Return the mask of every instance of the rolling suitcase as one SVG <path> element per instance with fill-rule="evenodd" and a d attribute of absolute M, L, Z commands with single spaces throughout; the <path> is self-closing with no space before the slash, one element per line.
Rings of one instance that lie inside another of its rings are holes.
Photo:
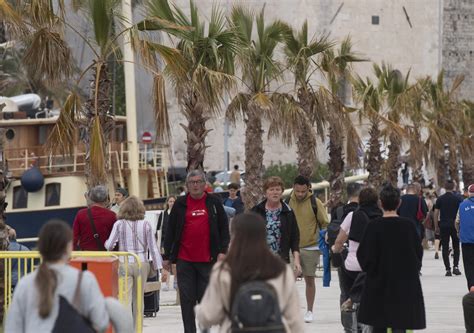
<path fill-rule="evenodd" d="M 149 292 L 145 291 L 144 296 L 144 313 L 145 317 L 156 317 L 157 312 L 159 311 L 160 292 L 159 288 L 158 290 L 149 291 Z M 156 277 L 148 279 L 147 282 L 150 283 L 158 283 L 159 286 L 159 278 L 157 275 Z"/>

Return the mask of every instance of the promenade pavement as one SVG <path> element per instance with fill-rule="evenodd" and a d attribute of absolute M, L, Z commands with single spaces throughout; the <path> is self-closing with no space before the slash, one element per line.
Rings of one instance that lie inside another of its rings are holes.
<path fill-rule="evenodd" d="M 425 251 L 421 278 L 423 288 L 427 318 L 427 329 L 419 332 L 438 333 L 465 333 L 462 306 L 462 297 L 467 291 L 465 275 L 449 277 L 444 276 L 444 267 L 442 259 L 434 260 L 434 250 Z M 339 305 L 339 290 L 337 272 L 333 271 L 332 276 L 331 286 L 327 288 L 322 288 L 322 272 L 318 272 L 317 285 L 317 292 L 314 310 L 315 316 L 314 322 L 305 325 L 305 332 L 319 332 L 332 333 L 341 332 Z M 144 333 L 184 332 L 181 321 L 180 306 L 173 305 L 177 295 L 174 291 L 161 292 L 161 307 L 156 318 L 144 318 Z M 305 311 L 304 281 L 298 281 L 297 283 L 300 294 L 301 317 Z M 462 264 L 460 268 L 463 273 Z"/>

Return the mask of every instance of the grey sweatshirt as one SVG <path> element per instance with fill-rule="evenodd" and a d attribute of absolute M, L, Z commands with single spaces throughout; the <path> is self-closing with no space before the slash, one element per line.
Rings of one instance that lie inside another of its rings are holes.
<path fill-rule="evenodd" d="M 14 292 L 13 299 L 7 314 L 5 326 L 5 332 L 16 333 L 47 333 L 52 331 L 59 309 L 59 295 L 63 295 L 71 304 L 79 276 L 79 271 L 66 264 L 55 264 L 50 267 L 56 271 L 58 279 L 58 284 L 55 295 L 55 300 L 50 316 L 44 319 L 39 316 L 38 305 L 38 301 L 39 297 L 35 281 L 36 276 L 36 272 L 29 274 L 20 280 Z M 81 283 L 80 296 L 81 303 L 80 310 L 81 314 L 90 319 L 94 327 L 98 332 L 102 332 L 106 330 L 109 324 L 109 316 L 106 309 L 105 300 L 100 290 L 97 282 L 92 273 L 85 271 L 83 275 Z"/>

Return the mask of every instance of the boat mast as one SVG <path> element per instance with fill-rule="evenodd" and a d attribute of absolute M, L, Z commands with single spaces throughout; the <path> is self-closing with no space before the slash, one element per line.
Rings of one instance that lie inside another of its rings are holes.
<path fill-rule="evenodd" d="M 125 88 L 126 106 L 127 131 L 128 151 L 128 166 L 130 173 L 128 180 L 128 191 L 131 195 L 135 195 L 139 197 L 139 171 L 138 167 L 139 163 L 139 154 L 137 134 L 136 100 L 135 77 L 135 68 L 134 55 L 130 39 L 130 35 L 126 33 L 124 36 L 123 52 L 124 64 Z M 122 0 L 122 13 L 125 23 L 125 28 L 132 27 L 133 18 L 131 0 Z"/>

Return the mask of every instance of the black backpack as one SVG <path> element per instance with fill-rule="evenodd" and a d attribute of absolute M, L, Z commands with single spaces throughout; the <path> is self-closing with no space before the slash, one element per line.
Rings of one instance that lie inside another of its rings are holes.
<path fill-rule="evenodd" d="M 282 321 L 282 317 L 276 292 L 272 286 L 265 282 L 261 281 L 252 281 L 246 283 L 239 287 L 232 303 L 230 316 L 231 322 L 231 332 L 255 332 L 278 333 L 285 333 L 285 328 Z"/>
<path fill-rule="evenodd" d="M 59 311 L 53 328 L 52 333 L 62 333 L 66 332 L 71 333 L 94 333 L 96 332 L 93 328 L 89 320 L 81 314 L 79 313 L 78 309 L 81 302 L 80 298 L 80 294 L 81 284 L 83 272 L 80 271 L 76 288 L 74 294 L 72 305 L 67 299 L 60 295 L 59 298 Z"/>
<path fill-rule="evenodd" d="M 327 238 L 329 246 L 329 249 L 334 244 L 339 232 L 341 224 L 342 224 L 344 215 L 344 206 L 340 205 L 342 206 L 337 207 L 336 210 L 336 218 L 329 223 L 327 227 L 327 232 L 328 238 Z"/>

